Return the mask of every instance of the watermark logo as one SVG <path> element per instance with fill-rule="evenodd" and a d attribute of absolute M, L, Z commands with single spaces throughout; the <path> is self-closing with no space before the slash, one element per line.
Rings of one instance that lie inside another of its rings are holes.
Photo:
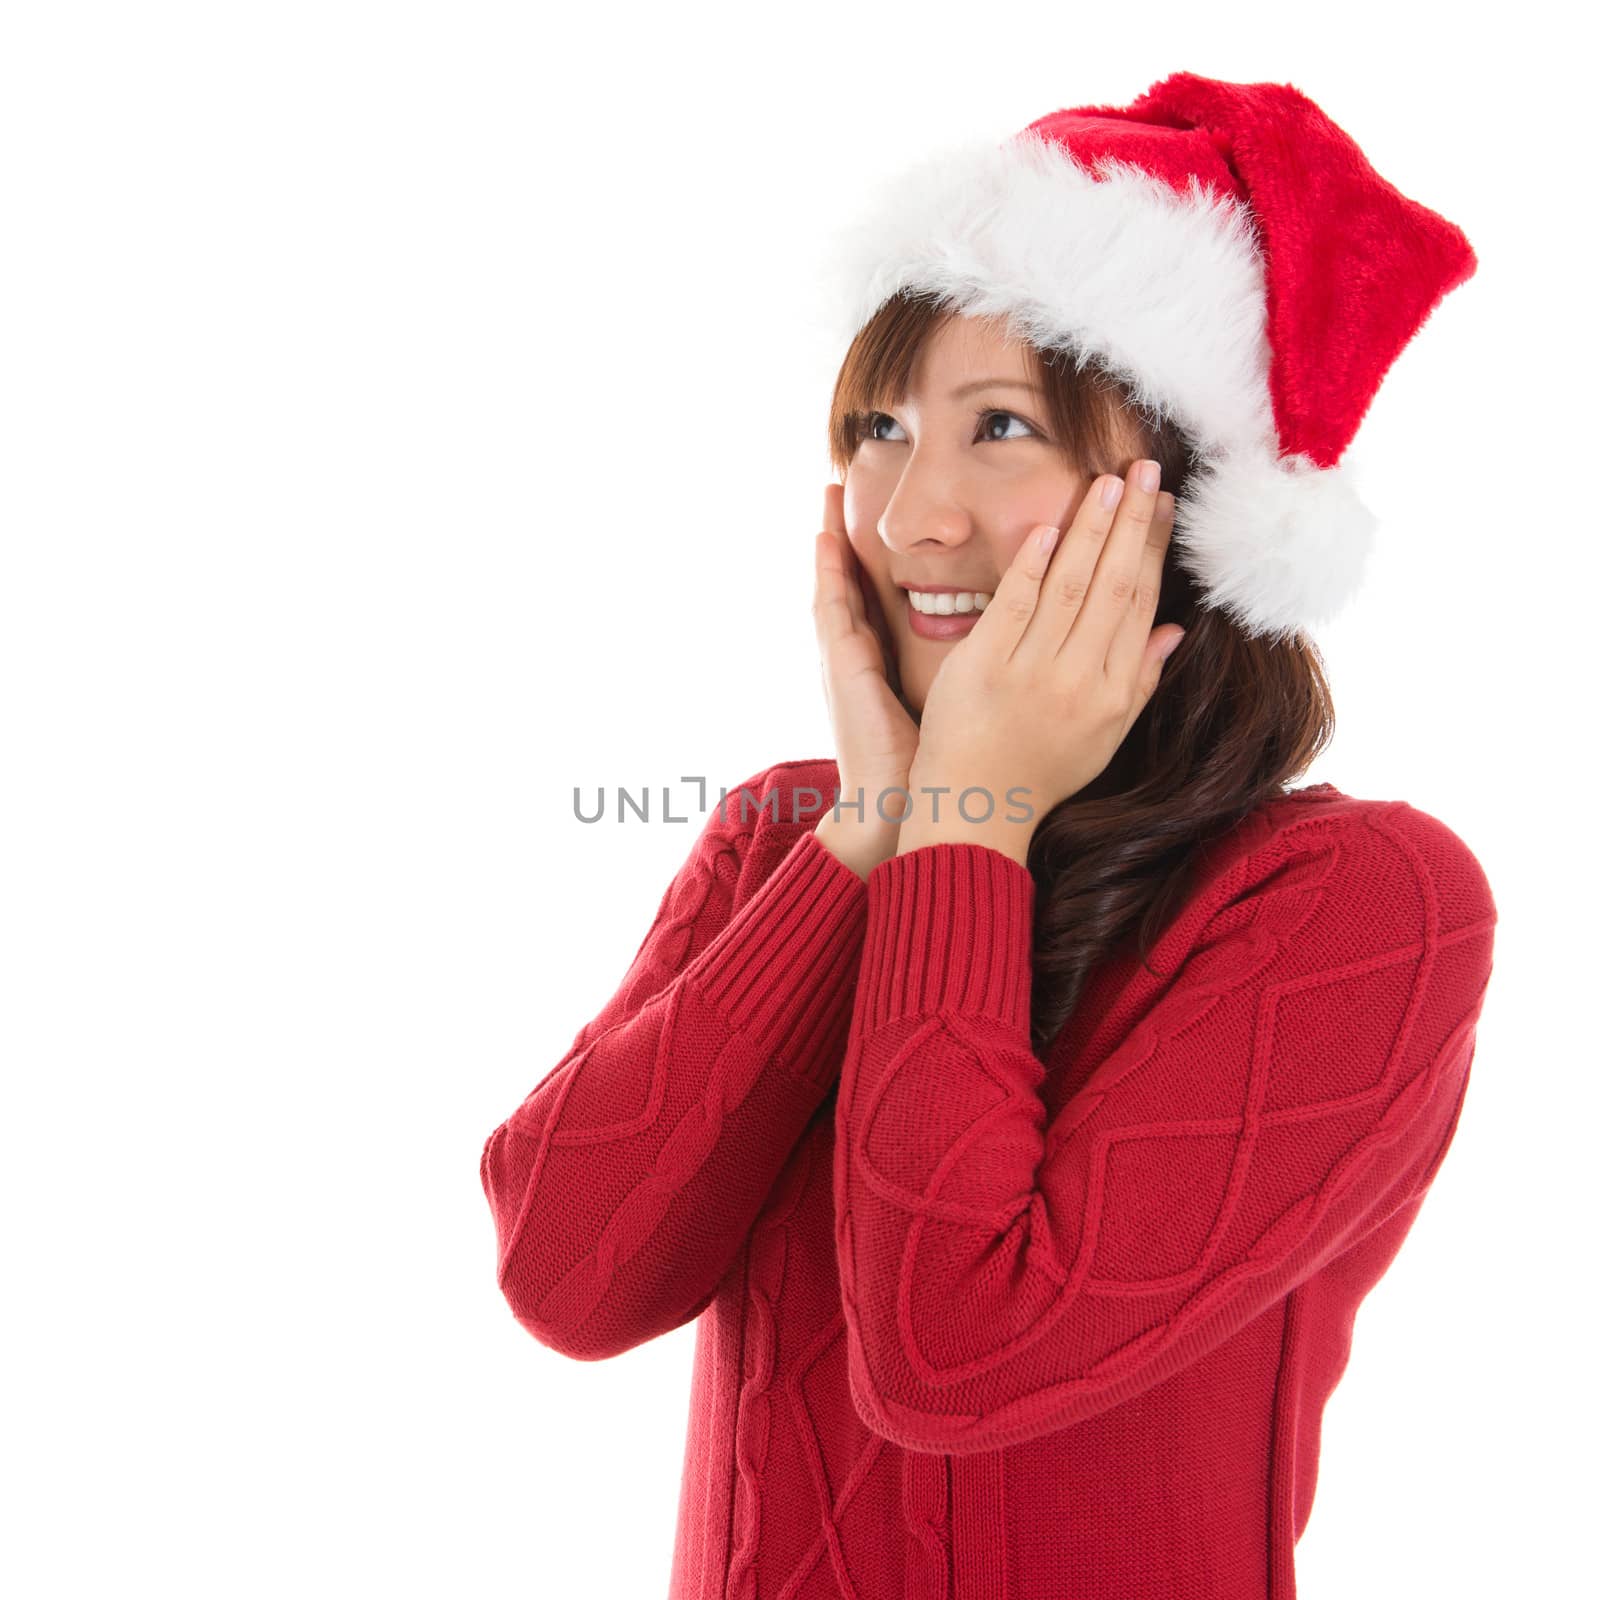
<path fill-rule="evenodd" d="M 849 798 L 837 787 L 827 791 L 801 785 L 784 791 L 772 787 L 763 798 L 745 785 L 731 791 L 723 784 L 715 807 L 720 820 L 745 822 L 764 810 L 772 822 L 813 823 L 830 810 L 836 823 L 848 817 L 864 823 L 871 812 L 884 823 L 903 823 L 917 811 L 917 795 L 923 796 L 928 818 L 934 822 L 949 820 L 952 811 L 968 824 L 996 821 L 1031 823 L 1036 815 L 1027 786 L 1012 786 L 1004 791 L 1004 803 L 1012 809 L 996 818 L 998 800 L 988 787 L 976 784 L 954 792 L 950 786 L 890 786 L 870 796 L 859 784 Z M 636 792 L 623 785 L 615 786 L 614 799 L 608 802 L 605 786 L 596 787 L 594 800 L 586 805 L 582 786 L 573 785 L 573 815 L 584 824 L 633 821 L 684 824 L 697 820 L 693 814 L 674 815 L 670 787 L 661 785 L 659 815 L 654 809 L 649 785 Z M 683 775 L 677 781 L 696 788 L 699 814 L 703 816 L 708 806 L 707 781 L 703 775 Z"/>

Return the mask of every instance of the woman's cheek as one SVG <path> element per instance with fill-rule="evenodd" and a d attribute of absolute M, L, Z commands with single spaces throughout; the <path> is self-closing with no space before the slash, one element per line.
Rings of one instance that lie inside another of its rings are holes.
<path fill-rule="evenodd" d="M 1029 528 L 1012 537 L 1000 542 L 997 552 L 1001 574 L 1009 569 L 1032 527 L 1050 519 L 1042 516 L 1037 523 L 1030 524 Z"/>

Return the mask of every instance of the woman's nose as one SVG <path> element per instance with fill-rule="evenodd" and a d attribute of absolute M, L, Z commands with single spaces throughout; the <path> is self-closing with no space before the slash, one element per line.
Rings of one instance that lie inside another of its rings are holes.
<path fill-rule="evenodd" d="M 904 553 L 920 546 L 939 545 L 958 546 L 972 537 L 972 518 L 957 509 L 924 508 L 915 512 L 889 510 L 878 521 L 878 532 L 885 545 L 896 552 Z"/>

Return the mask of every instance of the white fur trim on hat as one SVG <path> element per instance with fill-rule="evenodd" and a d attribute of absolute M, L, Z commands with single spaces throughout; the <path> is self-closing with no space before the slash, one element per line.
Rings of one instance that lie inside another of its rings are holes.
<path fill-rule="evenodd" d="M 1211 605 L 1225 608 L 1246 631 L 1284 636 L 1338 612 L 1358 587 L 1375 523 L 1345 477 L 1302 456 L 1280 456 L 1271 403 L 1264 270 L 1251 214 L 1236 198 L 1192 179 L 1185 194 L 1129 163 L 1103 158 L 1090 175 L 1059 142 L 1028 133 L 945 149 L 878 185 L 859 221 L 833 235 L 821 284 L 822 322 L 847 343 L 886 298 L 906 288 L 932 293 L 966 316 L 1003 316 L 1018 335 L 1039 347 L 1095 357 L 1128 386 L 1136 405 L 1155 421 L 1174 420 L 1204 456 L 1189 477 L 1174 533 L 1175 550 Z"/>

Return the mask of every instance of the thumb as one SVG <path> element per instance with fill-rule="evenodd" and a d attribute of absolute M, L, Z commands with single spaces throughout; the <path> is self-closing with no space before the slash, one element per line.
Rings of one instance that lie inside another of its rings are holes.
<path fill-rule="evenodd" d="M 1153 636 L 1146 659 L 1145 684 L 1145 700 L 1149 699 L 1155 692 L 1164 673 L 1166 663 L 1183 639 L 1186 629 L 1175 627 L 1168 630 L 1158 638 Z"/>

